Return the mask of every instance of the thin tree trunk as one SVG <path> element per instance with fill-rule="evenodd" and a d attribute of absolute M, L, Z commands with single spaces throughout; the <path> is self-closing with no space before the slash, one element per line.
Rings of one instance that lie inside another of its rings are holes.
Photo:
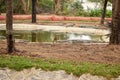
<path fill-rule="evenodd" d="M 54 0 L 55 6 L 55 14 L 60 15 L 61 13 L 61 7 L 62 9 L 61 4 L 62 0 Z"/>
<path fill-rule="evenodd" d="M 106 13 L 106 11 L 108 0 L 105 0 L 103 10 L 101 20 L 101 25 L 104 24 L 105 17 Z"/>
<path fill-rule="evenodd" d="M 119 45 L 120 45 L 120 0 L 113 0 L 113 11 L 112 22 L 112 26 L 110 40 L 110 44 Z"/>
<path fill-rule="evenodd" d="M 61 12 L 65 11 L 64 10 L 64 6 L 65 0 L 62 0 L 61 3 Z"/>
<path fill-rule="evenodd" d="M 27 10 L 29 13 L 30 1 L 31 0 L 28 0 L 27 5 Z"/>
<path fill-rule="evenodd" d="M 26 2 L 25 0 L 21 0 L 21 1 L 23 5 L 24 6 L 22 6 L 25 13 L 26 14 L 28 14 L 29 10 L 29 2 L 30 4 L 29 0 Z"/>
<path fill-rule="evenodd" d="M 36 23 L 36 0 L 32 0 L 32 23 Z"/>
<path fill-rule="evenodd" d="M 58 0 L 54 0 L 54 6 L 55 12 L 53 13 L 57 14 L 58 13 L 57 6 Z"/>
<path fill-rule="evenodd" d="M 6 7 L 7 5 L 6 10 L 7 8 L 6 17 L 6 33 L 7 37 L 6 35 L 7 41 L 7 47 L 8 51 L 7 49 L 8 53 L 10 53 L 14 52 L 15 48 L 14 50 L 14 44 L 13 31 L 13 16 L 12 18 L 13 13 L 12 4 L 13 0 L 6 0 Z"/>

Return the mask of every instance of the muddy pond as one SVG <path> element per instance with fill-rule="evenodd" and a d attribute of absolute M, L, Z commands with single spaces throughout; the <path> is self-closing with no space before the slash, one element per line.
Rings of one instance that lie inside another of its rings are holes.
<path fill-rule="evenodd" d="M 20 42 L 53 42 L 56 38 L 56 42 L 105 42 L 102 37 L 103 36 L 97 35 L 93 35 L 83 34 L 75 33 L 61 32 L 44 31 L 38 30 L 34 30 L 30 31 L 26 30 L 16 30 L 15 29 L 14 34 L 15 41 Z M 6 31 L 4 30 L 0 30 L 0 39 L 6 39 Z"/>

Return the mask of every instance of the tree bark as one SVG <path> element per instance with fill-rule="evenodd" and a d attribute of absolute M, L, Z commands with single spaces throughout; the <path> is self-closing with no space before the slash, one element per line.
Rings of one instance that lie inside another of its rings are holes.
<path fill-rule="evenodd" d="M 25 14 L 28 14 L 29 10 L 30 2 L 29 0 L 27 2 L 24 0 L 19 0 L 22 2 L 23 6 L 22 6 Z"/>
<path fill-rule="evenodd" d="M 120 45 L 120 0 L 113 0 L 113 11 L 112 22 L 112 26 L 110 40 L 110 44 L 119 45 Z"/>
<path fill-rule="evenodd" d="M 32 23 L 36 23 L 36 0 L 32 0 Z"/>
<path fill-rule="evenodd" d="M 102 11 L 101 23 L 99 24 L 103 25 L 104 23 L 106 12 L 106 11 L 108 0 L 105 0 L 104 2 L 103 13 Z"/>
<path fill-rule="evenodd" d="M 7 37 L 6 35 L 7 41 L 7 49 L 8 53 L 11 53 L 15 51 L 14 44 L 13 31 L 13 19 L 12 15 L 13 15 L 12 2 L 14 1 L 10 0 L 6 0 L 6 10 L 7 8 L 6 17 L 6 33 Z"/>

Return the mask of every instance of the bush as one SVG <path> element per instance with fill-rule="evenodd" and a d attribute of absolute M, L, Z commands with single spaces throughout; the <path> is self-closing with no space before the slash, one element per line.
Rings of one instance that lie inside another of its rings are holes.
<path fill-rule="evenodd" d="M 5 13 L 6 9 L 5 4 L 5 0 L 1 0 L 0 3 L 0 13 Z M 3 7 L 3 5 L 4 5 L 4 6 Z"/>
<path fill-rule="evenodd" d="M 90 9 L 92 10 L 88 11 L 88 16 L 93 17 L 100 17 L 102 13 L 102 10 L 100 9 Z"/>
<path fill-rule="evenodd" d="M 13 0 L 13 13 L 16 14 L 20 14 L 24 13 L 23 9 L 22 8 L 22 2 L 21 4 L 20 0 Z M 5 0 L 1 0 L 0 5 L 0 12 L 2 13 L 6 13 L 6 7 Z"/>
<path fill-rule="evenodd" d="M 101 17 L 102 13 L 103 10 L 101 9 L 90 9 L 92 10 L 88 10 L 87 12 L 83 12 L 86 13 L 82 16 L 84 16 L 97 17 Z M 106 13 L 106 17 L 112 17 L 112 11 L 111 10 L 107 10 Z"/>
<path fill-rule="evenodd" d="M 107 10 L 106 15 L 106 17 L 112 17 L 112 10 Z"/>
<path fill-rule="evenodd" d="M 52 0 L 42 0 L 38 2 L 38 9 L 41 10 L 37 12 L 40 13 L 42 12 L 43 13 L 53 13 L 54 9 L 54 5 L 53 7 L 54 4 Z"/>

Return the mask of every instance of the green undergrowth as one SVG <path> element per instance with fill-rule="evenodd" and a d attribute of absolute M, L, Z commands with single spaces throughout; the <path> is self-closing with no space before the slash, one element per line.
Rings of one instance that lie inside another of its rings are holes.
<path fill-rule="evenodd" d="M 93 75 L 97 75 L 107 77 L 107 78 L 116 77 L 120 76 L 120 64 L 111 64 L 113 65 L 109 64 L 93 63 L 82 62 L 80 63 L 76 63 L 68 61 L 57 60 L 51 59 L 53 60 L 49 60 L 37 58 L 26 57 L 18 56 L 2 55 L 0 57 L 0 67 L 3 68 L 7 68 L 14 69 L 18 71 L 25 69 L 32 68 L 32 67 L 39 68 L 40 68 L 47 71 L 60 70 L 64 70 L 68 73 L 72 73 L 77 76 L 79 76 L 86 73 L 89 73 Z"/>

